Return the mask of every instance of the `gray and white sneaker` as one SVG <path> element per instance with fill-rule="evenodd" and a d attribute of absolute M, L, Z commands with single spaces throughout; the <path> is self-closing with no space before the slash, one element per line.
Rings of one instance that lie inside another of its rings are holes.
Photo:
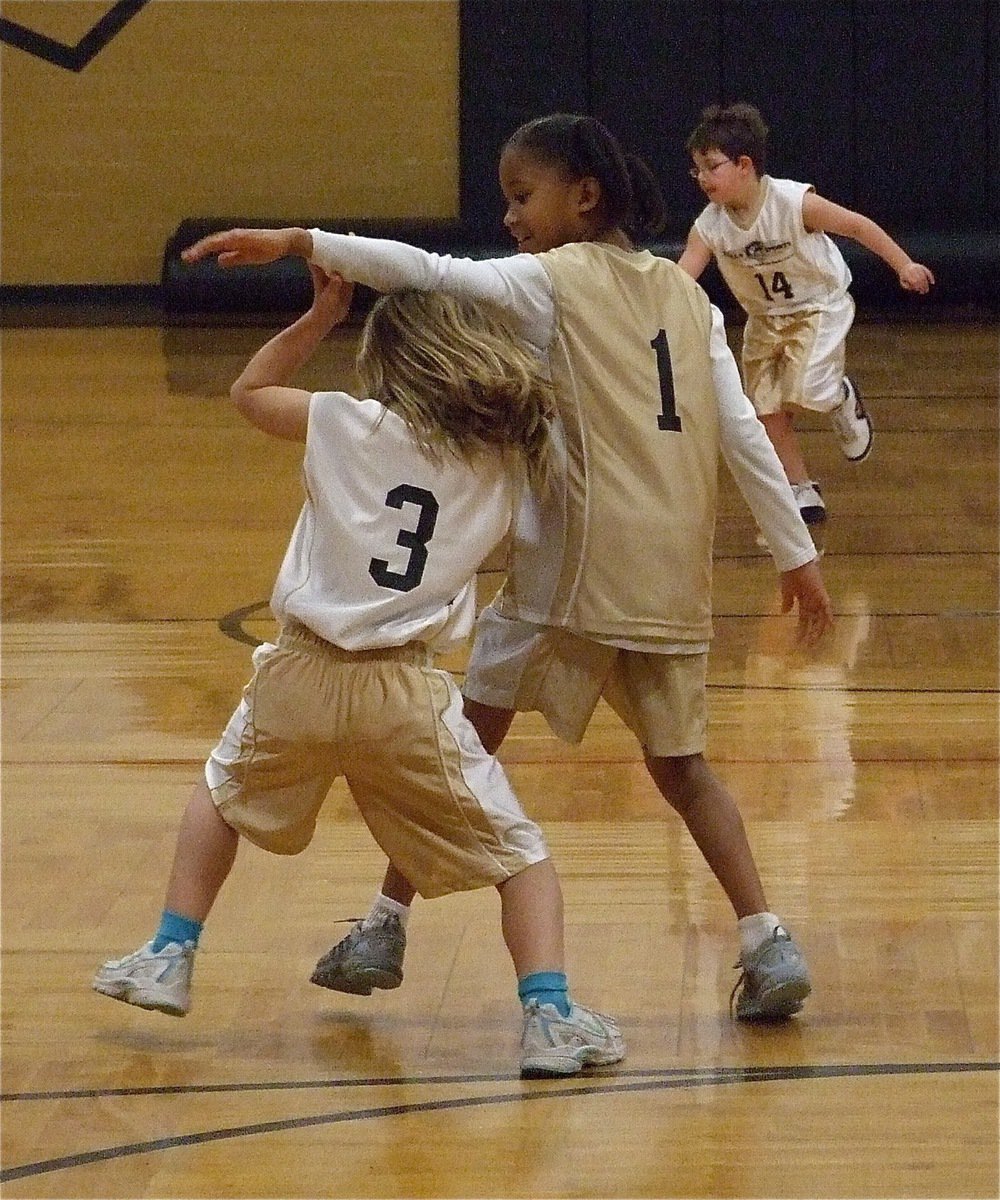
<path fill-rule="evenodd" d="M 581 1005 L 572 1004 L 568 1017 L 563 1017 L 554 1006 L 533 1000 L 524 1006 L 524 1021 L 521 1044 L 521 1077 L 526 1079 L 570 1076 L 579 1073 L 584 1067 L 609 1065 L 621 1061 L 627 1051 L 617 1024 L 610 1018 Z"/>
<path fill-rule="evenodd" d="M 747 1021 L 784 1019 L 799 1011 L 811 990 L 811 982 L 804 957 L 794 941 L 783 927 L 778 926 L 770 937 L 748 957 L 742 956 L 735 966 L 742 971 L 730 997 L 731 1012 L 735 996 L 735 1015 L 738 1020 Z"/>
<path fill-rule="evenodd" d="M 190 1008 L 190 993 L 195 947 L 193 942 L 180 943 L 172 942 L 154 954 L 151 941 L 123 959 L 106 961 L 95 976 L 91 986 L 99 993 L 138 1007 L 180 1017 L 186 1015 Z"/>
<path fill-rule="evenodd" d="M 366 927 L 362 921 L 355 923 L 350 932 L 318 961 L 310 978 L 313 983 L 326 988 L 351 994 L 370 995 L 373 988 L 392 989 L 399 987 L 403 977 L 402 969 L 406 943 L 405 931 L 397 915 L 389 914 L 383 922 Z"/>
<path fill-rule="evenodd" d="M 812 481 L 792 485 L 793 494 L 803 520 L 808 525 L 820 523 L 826 520 L 826 510 L 819 485 Z"/>
<path fill-rule="evenodd" d="M 852 380 L 845 375 L 842 386 L 844 395 L 840 404 L 830 414 L 833 427 L 839 441 L 842 453 L 850 462 L 862 462 L 871 451 L 873 440 L 873 427 L 858 390 Z"/>

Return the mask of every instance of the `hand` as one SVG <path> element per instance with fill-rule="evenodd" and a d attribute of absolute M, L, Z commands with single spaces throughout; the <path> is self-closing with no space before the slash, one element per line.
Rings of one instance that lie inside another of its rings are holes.
<path fill-rule="evenodd" d="M 328 275 L 314 264 L 308 264 L 313 283 L 314 295 L 312 312 L 330 329 L 344 321 L 349 313 L 355 284 L 346 280 L 339 274 Z"/>
<path fill-rule="evenodd" d="M 833 626 L 833 613 L 831 601 L 822 578 L 818 558 L 798 568 L 781 574 L 782 613 L 789 613 L 798 601 L 798 640 L 805 645 L 811 645 L 817 642 L 823 634 Z"/>
<path fill-rule="evenodd" d="M 910 261 L 900 270 L 898 275 L 901 286 L 904 290 L 916 292 L 922 294 L 926 294 L 935 282 L 933 274 L 925 265 Z"/>
<path fill-rule="evenodd" d="M 311 250 L 311 237 L 306 231 L 295 229 L 233 229 L 206 236 L 181 252 L 182 261 L 190 264 L 212 256 L 217 256 L 219 265 L 223 267 L 246 265 L 264 265 L 291 254 L 300 254 L 307 258 Z M 309 245 L 302 242 L 303 237 Z"/>

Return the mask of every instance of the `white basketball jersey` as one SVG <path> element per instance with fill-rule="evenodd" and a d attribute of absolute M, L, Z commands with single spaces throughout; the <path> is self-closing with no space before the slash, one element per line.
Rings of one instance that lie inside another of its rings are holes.
<path fill-rule="evenodd" d="M 714 254 L 719 270 L 732 293 L 746 312 L 757 317 L 820 308 L 843 299 L 852 278 L 840 250 L 824 232 L 807 232 L 802 219 L 802 201 L 813 185 L 764 176 L 760 182 L 765 192 L 759 212 L 749 228 L 740 228 L 723 205 L 709 204 L 695 221 L 695 231 Z"/>
<path fill-rule="evenodd" d="M 306 497 L 272 592 L 271 607 L 276 618 L 293 617 L 329 642 L 350 650 L 399 645 L 418 639 L 441 651 L 465 639 L 475 619 L 475 572 L 508 531 L 519 492 L 518 471 L 499 454 L 481 456 L 472 466 L 449 455 L 437 464 L 420 450 L 402 419 L 373 399 L 358 400 L 343 393 L 317 393 L 311 398 L 303 472 Z"/>

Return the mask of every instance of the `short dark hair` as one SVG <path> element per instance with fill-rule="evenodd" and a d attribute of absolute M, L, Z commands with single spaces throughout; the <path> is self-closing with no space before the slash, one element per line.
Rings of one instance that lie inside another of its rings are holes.
<path fill-rule="evenodd" d="M 768 129 L 758 109 L 748 102 L 736 102 L 727 106 L 713 105 L 703 110 L 699 121 L 685 143 L 689 153 L 704 153 L 716 148 L 734 161 L 745 155 L 751 159 L 758 175 L 763 175 L 765 170 Z"/>

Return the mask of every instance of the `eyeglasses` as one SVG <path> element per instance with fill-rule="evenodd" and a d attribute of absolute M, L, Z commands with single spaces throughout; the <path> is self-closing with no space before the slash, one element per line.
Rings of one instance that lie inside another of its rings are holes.
<path fill-rule="evenodd" d="M 723 158 L 717 162 L 700 167 L 693 167 L 689 169 L 689 175 L 692 179 L 697 180 L 703 175 L 711 175 L 724 165 L 733 161 L 728 158 Z"/>

